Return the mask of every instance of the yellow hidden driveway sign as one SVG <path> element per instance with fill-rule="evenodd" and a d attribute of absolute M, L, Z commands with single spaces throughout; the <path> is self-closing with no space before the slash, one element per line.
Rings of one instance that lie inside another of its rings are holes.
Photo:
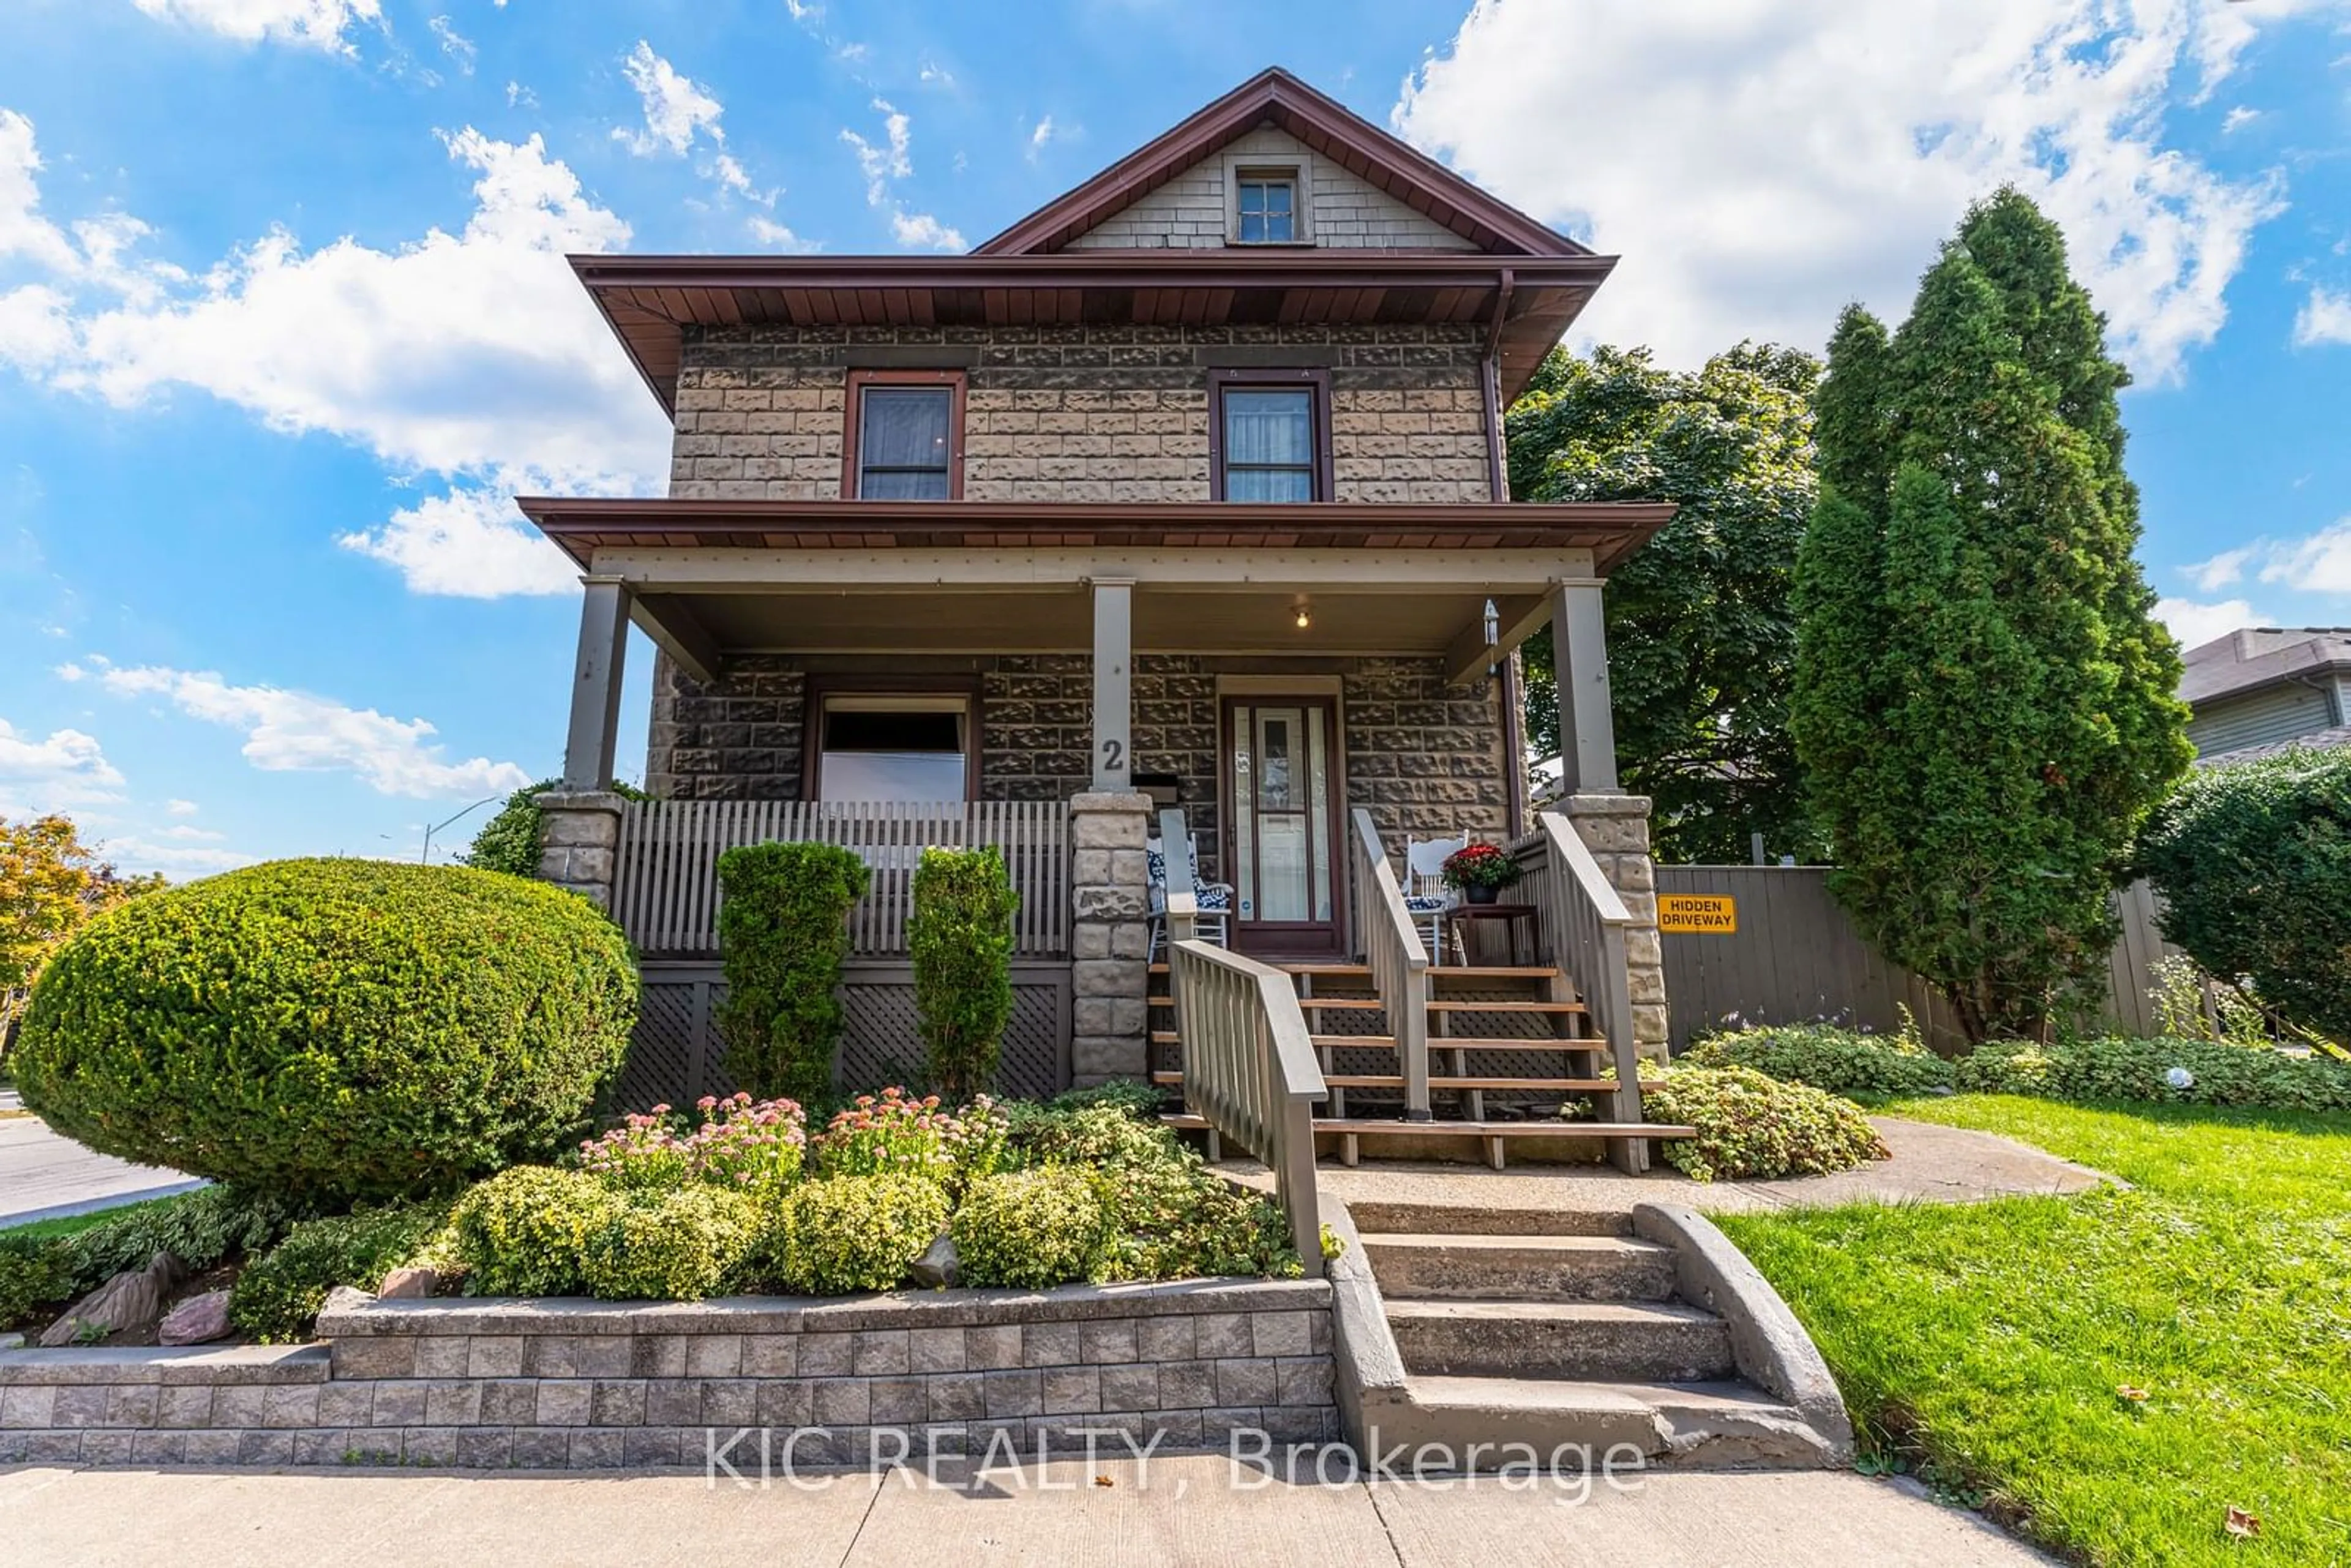
<path fill-rule="evenodd" d="M 1667 894 L 1658 896 L 1659 931 L 1669 934 L 1731 935 L 1737 932 L 1736 899 L 1729 895 L 1695 894 Z"/>

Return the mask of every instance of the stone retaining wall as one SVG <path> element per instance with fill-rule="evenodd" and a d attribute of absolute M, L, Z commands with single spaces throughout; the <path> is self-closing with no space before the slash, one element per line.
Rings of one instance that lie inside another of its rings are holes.
<path fill-rule="evenodd" d="M 381 1301 L 340 1291 L 319 1321 L 324 1343 L 290 1347 L 89 1348 L 0 1353 L 0 1463 L 287 1465 L 394 1464 L 534 1469 L 703 1468 L 713 1430 L 721 1444 L 744 1428 L 768 1428 L 776 1456 L 790 1438 L 796 1466 L 864 1465 L 876 1451 L 980 1455 L 1005 1444 L 1033 1457 L 1040 1441 L 1061 1452 L 1126 1437 L 1170 1450 L 1224 1448 L 1234 1429 L 1265 1430 L 1277 1443 L 1335 1437 L 1329 1285 L 1300 1280 L 1063 1288 L 1036 1292 L 962 1291 L 824 1301 L 766 1298 L 635 1305 L 563 1300 Z M 757 1432 L 733 1450 L 737 1465 L 758 1463 Z"/>

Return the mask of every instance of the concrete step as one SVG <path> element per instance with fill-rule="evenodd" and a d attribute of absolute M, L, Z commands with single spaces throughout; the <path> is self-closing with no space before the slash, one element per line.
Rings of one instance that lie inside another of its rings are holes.
<path fill-rule="evenodd" d="M 1385 1300 L 1576 1301 L 1665 1301 L 1674 1293 L 1675 1254 L 1670 1248 L 1615 1236 L 1541 1236 L 1372 1233 L 1361 1236 L 1365 1253 Z"/>
<path fill-rule="evenodd" d="M 1405 1365 L 1413 1375 L 1645 1382 L 1696 1382 L 1729 1378 L 1735 1372 L 1728 1328 L 1720 1318 L 1684 1304 L 1650 1301 L 1388 1301 L 1385 1312 Z"/>
<path fill-rule="evenodd" d="M 1360 1233 L 1496 1237 L 1601 1236 L 1630 1237 L 1633 1233 L 1629 1209 L 1585 1211 L 1560 1208 L 1471 1207 L 1358 1199 L 1349 1202 L 1350 1212 Z"/>
<path fill-rule="evenodd" d="M 1563 1448 L 1585 1453 L 1585 1469 L 1602 1469 L 1613 1449 L 1622 1471 L 1625 1445 L 1643 1454 L 1646 1462 L 1683 1468 L 1821 1467 L 1840 1459 L 1796 1409 L 1742 1384 L 1728 1382 L 1613 1382 L 1414 1375 L 1405 1381 L 1411 1407 L 1384 1413 L 1376 1443 L 1384 1453 L 1406 1443 L 1405 1459 L 1422 1444 L 1435 1442 L 1467 1471 L 1491 1473 L 1514 1464 L 1523 1469 L 1526 1456 L 1504 1451 L 1507 1444 L 1526 1444 L 1547 1462 Z"/>

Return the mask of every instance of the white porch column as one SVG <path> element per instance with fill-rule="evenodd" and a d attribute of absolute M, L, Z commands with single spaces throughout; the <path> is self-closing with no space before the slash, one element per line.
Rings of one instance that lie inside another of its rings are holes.
<path fill-rule="evenodd" d="M 1092 582 L 1093 622 L 1092 688 L 1092 791 L 1123 793 L 1131 789 L 1132 771 L 1132 663 L 1133 580 L 1096 578 Z"/>
<path fill-rule="evenodd" d="M 1560 718 L 1562 783 L 1570 794 L 1614 795 L 1619 790 L 1601 584 L 1594 582 L 1568 582 L 1556 587 L 1552 620 Z"/>
<path fill-rule="evenodd" d="M 585 591 L 564 763 L 564 787 L 568 791 L 588 792 L 606 790 L 613 777 L 631 595 L 622 578 L 590 575 L 582 578 Z"/>

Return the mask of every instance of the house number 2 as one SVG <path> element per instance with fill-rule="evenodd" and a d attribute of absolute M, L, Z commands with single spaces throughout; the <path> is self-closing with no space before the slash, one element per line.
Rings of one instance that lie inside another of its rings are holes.
<path fill-rule="evenodd" d="M 1102 742 L 1105 772 L 1115 773 L 1124 769 L 1124 747 L 1119 739 L 1110 738 Z"/>

